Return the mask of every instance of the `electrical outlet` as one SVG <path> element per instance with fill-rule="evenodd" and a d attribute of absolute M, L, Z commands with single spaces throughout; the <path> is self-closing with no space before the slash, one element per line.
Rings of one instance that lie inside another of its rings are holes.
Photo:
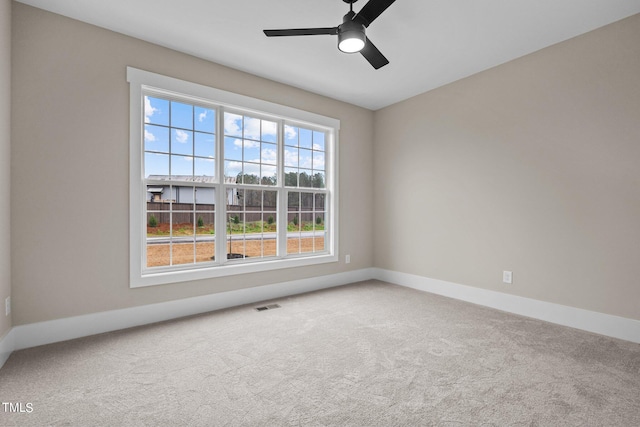
<path fill-rule="evenodd" d="M 8 316 L 11 312 L 11 298 L 10 296 L 5 299 L 5 315 Z"/>
<path fill-rule="evenodd" d="M 512 284 L 513 280 L 513 273 L 510 271 L 503 271 L 503 282 L 508 284 Z"/>
<path fill-rule="evenodd" d="M 345 257 L 345 263 L 348 264 L 351 262 L 350 254 L 347 254 Z"/>

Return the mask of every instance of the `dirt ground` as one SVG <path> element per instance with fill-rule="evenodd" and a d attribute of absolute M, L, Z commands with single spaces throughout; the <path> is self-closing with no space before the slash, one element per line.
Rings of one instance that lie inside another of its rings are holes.
<path fill-rule="evenodd" d="M 215 251 L 215 244 L 212 242 L 208 243 L 187 243 L 173 244 L 173 265 L 193 263 L 195 254 L 196 263 L 205 262 L 211 262 L 211 258 Z M 248 257 L 263 257 L 276 255 L 276 240 L 248 240 L 246 241 L 233 241 L 232 252 L 246 255 Z M 315 251 L 320 251 L 324 250 L 324 237 L 310 237 L 301 239 L 293 238 L 288 239 L 287 244 L 287 253 L 308 253 L 314 251 L 314 239 L 315 241 Z M 147 267 L 165 266 L 170 265 L 170 255 L 171 249 L 169 244 L 151 244 L 147 246 Z M 227 253 L 229 253 L 229 245 L 227 242 Z"/>

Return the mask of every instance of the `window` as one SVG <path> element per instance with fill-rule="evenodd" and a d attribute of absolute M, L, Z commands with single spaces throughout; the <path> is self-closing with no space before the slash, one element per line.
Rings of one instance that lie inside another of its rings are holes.
<path fill-rule="evenodd" d="M 337 261 L 337 183 L 335 150 L 339 121 L 307 112 L 135 69 L 127 68 L 131 95 L 130 178 L 130 206 L 131 286 L 136 287 Z"/>

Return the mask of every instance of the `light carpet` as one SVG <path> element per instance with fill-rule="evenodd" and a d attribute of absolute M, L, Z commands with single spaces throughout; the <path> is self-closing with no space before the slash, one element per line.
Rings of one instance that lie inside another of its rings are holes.
<path fill-rule="evenodd" d="M 253 309 L 259 304 L 14 352 L 0 372 L 0 401 L 31 403 L 31 413 L 6 413 L 0 406 L 0 426 L 243 426 L 320 425 L 343 426 L 640 426 L 640 345 L 563 327 L 377 281 L 370 281 L 272 301 L 282 307 L 259 312 Z"/>

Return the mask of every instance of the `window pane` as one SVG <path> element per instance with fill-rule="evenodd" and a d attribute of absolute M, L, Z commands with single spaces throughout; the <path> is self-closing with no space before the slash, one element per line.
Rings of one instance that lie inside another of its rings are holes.
<path fill-rule="evenodd" d="M 238 175 L 242 174 L 242 162 L 234 161 L 225 161 L 224 172 L 225 182 L 236 182 Z"/>
<path fill-rule="evenodd" d="M 197 132 L 195 132 L 195 155 L 203 157 L 215 158 L 215 135 Z"/>
<path fill-rule="evenodd" d="M 234 188 L 228 188 L 226 191 L 226 202 L 228 211 L 242 211 L 243 201 L 242 199 L 244 194 L 242 190 L 238 190 Z"/>
<path fill-rule="evenodd" d="M 300 193 L 301 205 L 301 210 L 304 211 L 308 211 L 313 209 L 314 198 L 314 194 L 312 193 Z"/>
<path fill-rule="evenodd" d="M 295 211 L 299 210 L 300 204 L 300 193 L 296 192 L 289 192 L 288 195 L 288 205 L 289 211 Z"/>
<path fill-rule="evenodd" d="M 311 188 L 312 186 L 312 177 L 311 170 L 300 170 L 299 177 L 299 187 L 304 187 Z"/>
<path fill-rule="evenodd" d="M 299 166 L 300 168 L 304 168 L 311 169 L 312 167 L 312 150 L 300 149 L 299 154 Z"/>
<path fill-rule="evenodd" d="M 193 178 L 193 157 L 185 156 L 171 155 L 171 175 L 173 179 L 183 180 L 187 180 L 191 181 Z"/>
<path fill-rule="evenodd" d="M 195 201 L 197 210 L 211 211 L 215 210 L 215 193 L 216 189 L 209 187 L 195 187 Z"/>
<path fill-rule="evenodd" d="M 224 113 L 224 132 L 225 136 L 229 136 L 242 137 L 242 132 L 243 128 L 242 121 L 242 116 L 240 115 L 229 113 Z"/>
<path fill-rule="evenodd" d="M 196 243 L 195 247 L 196 253 L 196 263 L 207 263 L 215 261 L 215 240 L 213 236 L 208 237 L 204 236 L 202 237 L 198 237 Z"/>
<path fill-rule="evenodd" d="M 263 206 L 265 211 L 270 212 L 275 212 L 277 207 L 277 203 L 278 193 L 277 191 L 264 191 L 264 195 Z"/>
<path fill-rule="evenodd" d="M 171 227 L 172 233 L 172 237 L 175 241 L 194 240 L 190 238 L 194 235 L 194 212 L 173 211 L 172 214 L 172 222 Z M 183 239 L 186 237 L 188 239 Z"/>
<path fill-rule="evenodd" d="M 194 202 L 194 187 L 190 186 L 172 186 L 172 192 L 173 198 L 172 210 L 192 210 Z"/>
<path fill-rule="evenodd" d="M 171 148 L 172 154 L 178 154 L 193 155 L 193 132 L 179 129 L 173 129 L 171 133 Z"/>
<path fill-rule="evenodd" d="M 287 168 L 285 168 L 285 186 L 293 187 L 297 187 L 298 185 L 298 178 L 297 169 Z"/>
<path fill-rule="evenodd" d="M 308 148 L 312 148 L 312 131 L 308 129 L 299 128 L 299 143 L 300 147 Z"/>
<path fill-rule="evenodd" d="M 168 126 L 169 124 L 169 101 L 149 96 L 144 96 L 144 118 L 146 123 Z"/>
<path fill-rule="evenodd" d="M 171 194 L 170 187 L 169 185 L 147 185 L 147 191 L 145 197 L 145 201 L 148 203 L 147 210 L 153 211 L 158 210 L 165 210 L 169 208 L 161 204 L 166 200 L 165 194 L 167 195 Z"/>
<path fill-rule="evenodd" d="M 146 263 L 147 267 L 156 267 L 169 266 L 171 263 L 171 248 L 168 239 L 158 239 L 154 240 L 148 239 L 146 248 L 147 252 L 147 258 Z"/>
<path fill-rule="evenodd" d="M 144 166 L 146 178 L 158 179 L 167 178 L 169 174 L 169 155 L 152 153 L 145 153 L 145 162 Z"/>
<path fill-rule="evenodd" d="M 263 143 L 261 147 L 261 161 L 263 164 L 276 165 L 277 163 L 277 144 Z"/>
<path fill-rule="evenodd" d="M 253 163 L 244 163 L 243 178 L 242 183 L 247 184 L 259 184 L 260 180 L 260 165 Z"/>
<path fill-rule="evenodd" d="M 313 154 L 313 169 L 316 170 L 320 170 L 324 171 L 325 169 L 325 154 L 324 152 L 314 151 Z"/>
<path fill-rule="evenodd" d="M 313 176 L 312 179 L 312 187 L 315 188 L 325 188 L 325 173 L 323 172 L 318 172 L 316 171 Z"/>
<path fill-rule="evenodd" d="M 277 241 L 275 235 L 276 230 L 274 226 L 274 228 L 271 236 L 266 237 L 263 241 L 263 256 L 268 257 L 277 256 Z"/>
<path fill-rule="evenodd" d="M 193 129 L 193 107 L 192 105 L 171 101 L 171 126 L 180 128 L 189 129 Z"/>
<path fill-rule="evenodd" d="M 261 168 L 261 180 L 260 185 L 277 185 L 277 170 L 276 166 L 264 166 L 264 164 Z"/>
<path fill-rule="evenodd" d="M 313 134 L 313 148 L 314 150 L 318 150 L 325 151 L 325 134 L 324 132 L 314 131 Z"/>
<path fill-rule="evenodd" d="M 249 139 L 256 140 L 260 140 L 261 131 L 260 130 L 260 120 L 258 119 L 245 116 L 243 121 L 244 125 L 244 135 L 243 133 L 244 138 Z"/>
<path fill-rule="evenodd" d="M 284 128 L 284 133 L 285 133 L 284 137 L 285 145 L 294 146 L 298 147 L 298 128 L 287 125 L 285 125 Z"/>
<path fill-rule="evenodd" d="M 190 264 L 195 262 L 195 246 L 193 241 L 186 242 L 182 242 L 172 243 L 172 265 Z"/>
<path fill-rule="evenodd" d="M 242 159 L 243 152 L 242 150 L 243 144 L 241 139 L 231 138 L 225 138 L 224 155 L 225 159 L 232 160 L 237 160 L 241 161 Z"/>
<path fill-rule="evenodd" d="M 215 177 L 215 163 L 214 159 L 195 158 L 194 171 L 194 175 L 198 177 L 206 176 L 207 177 Z"/>
<path fill-rule="evenodd" d="M 301 230 L 300 243 L 300 253 L 305 253 L 314 252 L 314 218 L 313 213 L 306 213 L 302 212 L 301 215 L 301 222 L 300 226 Z"/>
<path fill-rule="evenodd" d="M 196 228 L 195 228 L 197 236 L 215 236 L 215 230 L 214 226 L 215 222 L 215 212 L 196 212 Z M 196 240 L 201 241 L 214 241 L 211 239 L 207 239 L 200 237 Z"/>
<path fill-rule="evenodd" d="M 298 168 L 298 148 L 289 147 L 285 147 L 285 156 L 284 158 L 285 166 L 294 167 Z"/>
<path fill-rule="evenodd" d="M 195 116 L 195 130 L 204 132 L 215 133 L 215 110 L 196 106 L 194 110 Z"/>
<path fill-rule="evenodd" d="M 264 120 L 262 122 L 262 133 L 261 140 L 267 142 L 277 142 L 277 124 L 278 123 Z"/>
<path fill-rule="evenodd" d="M 244 190 L 232 191 L 237 201 L 237 203 L 227 211 L 227 259 L 233 259 L 244 258 L 245 256 L 244 234 L 245 230 L 245 216 L 242 210 L 243 206 Z"/>
<path fill-rule="evenodd" d="M 168 211 L 147 211 L 147 220 L 146 224 L 147 228 L 147 238 L 164 236 L 169 234 L 169 218 L 170 216 Z M 149 202 L 150 207 L 157 207 L 158 203 L 154 202 Z"/>
<path fill-rule="evenodd" d="M 196 199 L 196 222 L 195 226 L 196 234 L 196 263 L 210 262 L 214 260 L 215 252 L 215 188 L 199 187 L 195 189 Z"/>
<path fill-rule="evenodd" d="M 244 156 L 243 160 L 246 162 L 260 162 L 261 157 L 260 150 L 260 142 L 256 141 L 248 140 L 243 140 L 244 150 Z"/>
<path fill-rule="evenodd" d="M 144 142 L 145 150 L 148 151 L 164 152 L 167 153 L 169 152 L 169 128 L 165 127 L 150 125 L 145 125 L 144 134 Z"/>

